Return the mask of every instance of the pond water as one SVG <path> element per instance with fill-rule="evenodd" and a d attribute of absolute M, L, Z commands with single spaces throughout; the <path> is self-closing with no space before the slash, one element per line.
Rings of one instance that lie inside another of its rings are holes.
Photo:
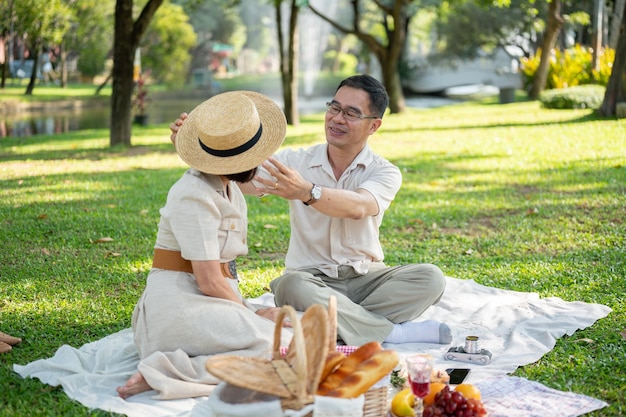
<path fill-rule="evenodd" d="M 110 107 L 106 105 L 101 107 L 92 107 L 80 109 L 61 109 L 53 111 L 50 110 L 6 115 L 0 115 L 0 138 L 17 137 L 26 137 L 36 135 L 48 135 L 93 129 L 108 129 L 110 124 Z M 201 102 L 202 98 L 193 98 L 189 99 L 171 99 L 154 101 L 150 103 L 148 114 L 149 118 L 148 123 L 153 124 L 169 123 L 173 121 L 184 111 L 188 112 Z M 415 108 L 427 108 L 450 104 L 459 101 L 448 97 L 426 96 L 407 97 L 407 106 Z M 325 103 L 330 97 L 300 98 L 298 102 L 301 115 L 321 112 L 325 111 Z M 282 99 L 274 98 L 277 103 L 282 106 Z"/>
<path fill-rule="evenodd" d="M 93 129 L 107 129 L 110 125 L 110 109 L 109 104 L 100 106 L 77 109 L 68 109 L 22 112 L 16 114 L 0 115 L 0 138 L 13 137 L 26 137 L 36 135 L 48 135 Z M 175 120 L 181 112 L 190 110 L 202 101 L 201 99 L 170 99 L 156 102 L 150 103 L 148 124 L 168 123 Z"/>

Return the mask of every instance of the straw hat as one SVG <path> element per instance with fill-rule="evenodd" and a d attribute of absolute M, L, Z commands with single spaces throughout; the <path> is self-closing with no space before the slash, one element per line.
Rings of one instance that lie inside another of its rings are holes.
<path fill-rule="evenodd" d="M 175 143 L 178 154 L 189 166 L 202 172 L 218 175 L 234 174 L 250 170 L 258 166 L 276 151 L 283 142 L 286 131 L 286 119 L 281 109 L 269 98 L 259 93 L 248 91 L 233 91 L 217 95 L 205 101 L 192 110 L 178 132 Z"/>

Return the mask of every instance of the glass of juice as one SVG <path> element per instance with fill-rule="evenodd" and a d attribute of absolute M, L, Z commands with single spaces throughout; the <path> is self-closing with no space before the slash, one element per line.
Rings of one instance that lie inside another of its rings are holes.
<path fill-rule="evenodd" d="M 405 359 L 410 386 L 413 394 L 416 396 L 415 407 L 416 416 L 422 416 L 423 412 L 423 398 L 429 393 L 432 369 L 432 363 L 429 355 L 423 355 L 419 354 L 410 356 Z"/>

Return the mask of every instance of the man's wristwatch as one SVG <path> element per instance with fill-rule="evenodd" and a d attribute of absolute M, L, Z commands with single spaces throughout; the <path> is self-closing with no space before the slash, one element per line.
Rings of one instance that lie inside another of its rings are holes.
<path fill-rule="evenodd" d="M 310 192 L 311 197 L 308 201 L 304 202 L 303 203 L 307 206 L 316 202 L 321 198 L 322 189 L 319 185 L 315 184 L 313 184 L 313 186 Z"/>

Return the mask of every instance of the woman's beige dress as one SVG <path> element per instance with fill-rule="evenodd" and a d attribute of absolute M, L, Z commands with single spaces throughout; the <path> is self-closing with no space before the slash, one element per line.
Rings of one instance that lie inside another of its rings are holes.
<path fill-rule="evenodd" d="M 204 365 L 209 356 L 219 354 L 270 357 L 273 338 L 274 323 L 254 313 L 254 307 L 247 303 L 245 307 L 227 300 L 206 296 L 198 290 L 193 274 L 152 268 L 148 276 L 146 287 L 133 312 L 132 324 L 135 342 L 141 359 L 138 368 L 150 386 L 157 391 L 160 399 L 188 398 L 208 395 L 219 381 L 207 372 Z M 220 178 L 190 169 L 170 188 L 165 206 L 160 210 L 161 215 L 155 248 L 181 251 L 183 258 L 190 260 L 218 260 L 227 262 L 247 253 L 247 209 L 244 196 L 234 182 L 229 183 L 226 193 Z M 284 330 L 282 346 L 288 343 L 290 332 Z M 236 280 L 229 279 L 233 290 L 240 294 Z"/>

